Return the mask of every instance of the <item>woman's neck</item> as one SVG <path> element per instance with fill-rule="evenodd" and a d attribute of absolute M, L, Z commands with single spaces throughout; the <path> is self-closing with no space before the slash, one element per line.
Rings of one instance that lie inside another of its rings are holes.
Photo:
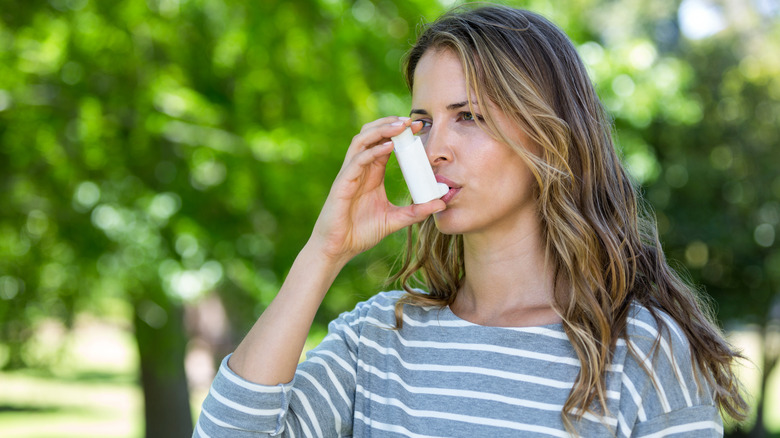
<path fill-rule="evenodd" d="M 540 227 L 525 228 L 524 232 L 492 237 L 484 235 L 464 235 L 464 255 L 465 273 L 464 282 L 451 308 L 459 317 L 477 324 L 499 326 L 530 326 L 557 323 L 561 320 L 552 308 L 553 298 L 553 274 L 551 266 L 546 260 Z"/>

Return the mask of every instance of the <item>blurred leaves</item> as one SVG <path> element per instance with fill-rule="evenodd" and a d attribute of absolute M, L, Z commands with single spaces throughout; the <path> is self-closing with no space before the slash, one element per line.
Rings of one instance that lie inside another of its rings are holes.
<path fill-rule="evenodd" d="M 274 295 L 294 255 L 306 239 L 352 135 L 361 124 L 381 115 L 405 113 L 408 99 L 397 67 L 412 28 L 403 17 L 417 17 L 420 11 L 411 3 L 404 11 L 392 3 L 293 2 L 149 1 L 96 2 L 63 0 L 5 7 L 0 24 L 0 133 L 3 200 L 0 215 L 0 315 L 3 337 L 14 349 L 10 357 L 19 362 L 18 349 L 41 318 L 71 319 L 78 310 L 101 312 L 118 300 L 136 303 L 130 309 L 151 326 L 163 324 L 170 304 L 191 302 L 216 289 L 232 307 L 239 332 L 257 316 Z M 343 275 L 344 291 L 326 302 L 324 320 L 374 291 L 378 279 L 363 272 L 370 261 L 359 260 Z"/>
<path fill-rule="evenodd" d="M 409 101 L 400 72 L 400 60 L 421 21 L 431 20 L 448 6 L 431 2 L 349 1 L 126 0 L 106 3 L 83 0 L 0 2 L 0 186 L 0 332 L 9 345 L 21 344 L 41 318 L 56 317 L 68 322 L 78 310 L 105 311 L 106 303 L 132 302 L 140 319 L 151 325 L 164 323 L 166 309 L 218 292 L 230 310 L 237 332 L 242 334 L 273 297 L 295 255 L 307 237 L 350 140 L 362 124 L 380 116 L 407 113 Z M 614 121 L 624 160 L 656 211 L 665 248 L 719 301 L 721 318 L 760 322 L 780 276 L 777 228 L 780 217 L 780 178 L 777 173 L 780 110 L 780 36 L 777 1 L 747 2 L 735 11 L 733 2 L 699 1 L 713 6 L 725 24 L 721 30 L 699 39 L 688 38 L 681 28 L 680 2 L 670 0 L 572 1 L 563 9 L 550 0 L 513 2 L 549 16 L 572 36 Z M 354 260 L 335 284 L 317 321 L 321 324 L 377 290 L 393 262 L 402 236 L 393 236 L 375 250 Z M 401 202 L 405 196 L 400 175 L 391 163 L 387 183 L 391 198 Z"/>

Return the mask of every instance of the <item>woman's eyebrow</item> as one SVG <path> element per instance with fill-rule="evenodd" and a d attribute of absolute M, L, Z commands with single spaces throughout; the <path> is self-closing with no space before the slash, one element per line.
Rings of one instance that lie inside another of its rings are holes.
<path fill-rule="evenodd" d="M 447 105 L 446 110 L 450 111 L 462 108 L 468 106 L 468 101 L 464 101 L 460 102 L 454 103 Z M 414 114 L 425 115 L 430 115 L 427 111 L 423 109 L 411 109 L 410 116 Z"/>
<path fill-rule="evenodd" d="M 446 109 L 450 111 L 462 108 L 468 105 L 468 101 L 462 101 L 464 102 L 460 102 L 447 105 Z"/>

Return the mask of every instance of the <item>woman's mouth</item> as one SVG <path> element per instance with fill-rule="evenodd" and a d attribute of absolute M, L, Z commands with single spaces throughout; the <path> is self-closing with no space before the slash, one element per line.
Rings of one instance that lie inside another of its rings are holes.
<path fill-rule="evenodd" d="M 440 198 L 443 201 L 448 204 L 453 197 L 457 195 L 457 194 L 460 190 L 460 188 L 450 188 L 450 189 L 444 196 Z"/>
<path fill-rule="evenodd" d="M 449 188 L 449 191 L 443 196 L 440 199 L 446 203 L 449 203 L 458 193 L 461 189 L 461 186 L 452 181 L 447 178 L 440 175 L 436 175 L 436 180 L 437 182 L 446 184 Z"/>

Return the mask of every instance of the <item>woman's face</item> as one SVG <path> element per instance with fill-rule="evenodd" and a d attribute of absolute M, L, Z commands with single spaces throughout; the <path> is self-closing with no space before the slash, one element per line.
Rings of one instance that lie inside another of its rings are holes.
<path fill-rule="evenodd" d="M 447 209 L 435 215 L 437 229 L 446 234 L 498 233 L 499 236 L 520 231 L 526 226 L 539 224 L 533 192 L 534 179 L 523 159 L 507 145 L 494 139 L 475 122 L 488 110 L 503 133 L 528 148 L 528 140 L 520 129 L 510 123 L 506 115 L 490 103 L 490 108 L 473 107 L 473 114 L 469 109 L 465 76 L 459 58 L 452 50 L 427 50 L 415 68 L 411 116 L 425 123 L 420 135 L 438 181 L 448 184 L 452 189 L 442 198 L 446 203 Z"/>

